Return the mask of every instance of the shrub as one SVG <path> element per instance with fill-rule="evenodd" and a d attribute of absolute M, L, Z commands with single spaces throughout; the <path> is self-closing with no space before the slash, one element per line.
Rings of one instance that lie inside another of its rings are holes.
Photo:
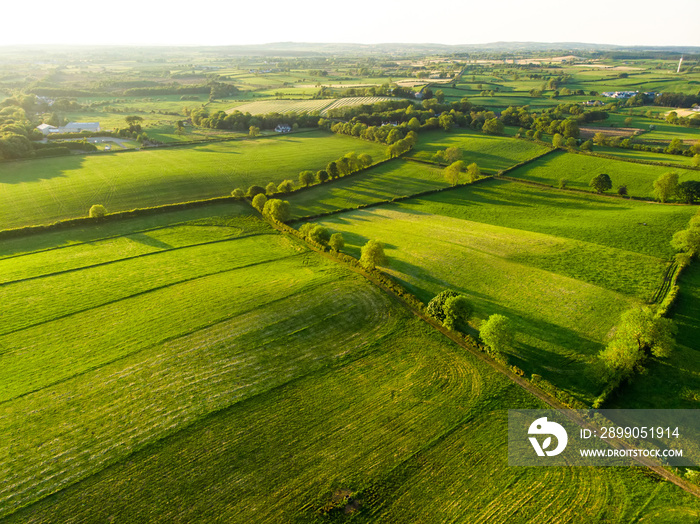
<path fill-rule="evenodd" d="M 333 250 L 338 251 L 344 248 L 345 245 L 343 237 L 341 233 L 335 233 L 330 236 L 329 245 Z"/>
<path fill-rule="evenodd" d="M 274 182 L 270 182 L 266 187 L 266 194 L 268 195 L 272 195 L 276 193 L 277 191 L 277 186 Z"/>
<path fill-rule="evenodd" d="M 262 213 L 264 207 L 267 201 L 267 197 L 263 194 L 257 194 L 252 200 L 252 206 L 260 212 Z"/>
<path fill-rule="evenodd" d="M 450 290 L 445 290 L 434 297 L 428 304 L 426 309 L 426 313 L 442 323 L 445 321 L 445 316 L 444 307 L 447 300 L 458 296 L 457 292 Z"/>
<path fill-rule="evenodd" d="M 262 187 L 257 185 L 252 185 L 248 190 L 246 194 L 247 197 L 253 199 L 256 195 L 261 194 L 265 194 L 265 188 Z"/>
<path fill-rule="evenodd" d="M 236 188 L 231 192 L 231 196 L 235 197 L 233 198 L 243 199 L 245 195 L 244 191 L 240 188 Z"/>
<path fill-rule="evenodd" d="M 103 205 L 99 204 L 97 204 L 90 207 L 89 212 L 89 217 L 94 218 L 101 218 L 105 216 L 106 214 L 106 209 Z"/>
<path fill-rule="evenodd" d="M 262 211 L 264 215 L 268 216 L 272 219 L 278 222 L 284 222 L 290 219 L 291 215 L 291 207 L 289 202 L 278 199 L 268 199 L 265 203 Z"/>

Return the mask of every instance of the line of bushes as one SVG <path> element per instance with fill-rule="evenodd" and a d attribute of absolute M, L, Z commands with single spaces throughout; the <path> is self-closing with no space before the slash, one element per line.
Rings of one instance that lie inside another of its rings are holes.
<path fill-rule="evenodd" d="M 607 159 L 632 163 L 646 165 L 650 165 L 666 167 L 687 169 L 700 171 L 700 166 L 696 166 L 680 164 L 669 162 L 665 162 L 627 158 L 604 153 L 598 153 L 590 151 L 583 151 L 572 149 L 568 149 L 568 152 L 585 155 L 598 157 Z"/>

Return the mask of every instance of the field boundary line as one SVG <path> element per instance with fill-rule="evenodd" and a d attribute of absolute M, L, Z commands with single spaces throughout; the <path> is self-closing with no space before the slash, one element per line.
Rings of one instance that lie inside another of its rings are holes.
<path fill-rule="evenodd" d="M 583 418 L 565 404 L 524 378 L 514 373 L 504 365 L 495 361 L 476 347 L 466 342 L 464 338 L 457 333 L 449 330 L 417 308 L 395 291 L 365 270 L 354 266 L 315 246 L 308 242 L 304 241 L 310 249 L 363 276 L 373 284 L 381 289 L 417 316 L 483 363 L 488 365 L 522 388 L 554 409 L 563 411 L 566 416 L 574 423 L 584 428 L 593 428 L 592 424 Z M 643 466 L 647 467 L 663 478 L 700 499 L 700 486 L 695 486 L 651 459 L 642 457 L 635 457 L 634 460 Z M 620 439 L 610 439 L 611 444 L 618 449 L 629 449 L 630 445 Z M 292 228 L 284 224 L 278 224 L 271 220 L 267 221 L 280 232 L 292 236 L 285 228 Z"/>
<path fill-rule="evenodd" d="M 193 277 L 173 282 L 145 290 L 126 296 L 112 300 L 83 309 L 64 314 L 59 316 L 9 331 L 0 333 L 0 337 L 9 335 L 49 323 L 67 318 L 71 316 L 83 313 L 120 302 L 178 285 L 226 273 L 283 260 L 304 255 L 304 253 L 295 253 L 282 257 L 263 261 L 255 262 L 241 266 L 227 269 Z M 0 355 L 5 355 L 7 352 L 0 352 Z"/>

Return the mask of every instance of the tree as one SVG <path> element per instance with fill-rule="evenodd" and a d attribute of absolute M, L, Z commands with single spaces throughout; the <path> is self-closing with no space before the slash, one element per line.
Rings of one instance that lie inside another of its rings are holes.
<path fill-rule="evenodd" d="M 370 155 L 366 153 L 361 153 L 357 158 L 361 167 L 366 168 L 370 166 L 371 166 L 372 162 L 373 161 L 371 156 Z"/>
<path fill-rule="evenodd" d="M 341 233 L 335 233 L 331 235 L 328 243 L 331 248 L 336 251 L 339 251 L 344 248 L 345 245 L 343 237 Z"/>
<path fill-rule="evenodd" d="M 593 188 L 597 193 L 601 194 L 606 191 L 612 188 L 612 183 L 610 177 L 606 174 L 599 174 L 590 181 L 589 186 Z"/>
<path fill-rule="evenodd" d="M 563 147 L 564 143 L 564 137 L 560 134 L 556 133 L 553 137 L 552 142 L 553 147 L 558 148 L 559 148 Z"/>
<path fill-rule="evenodd" d="M 628 190 L 626 186 L 624 185 L 622 185 L 618 187 L 617 192 L 618 195 L 624 197 L 628 195 Z"/>
<path fill-rule="evenodd" d="M 317 179 L 319 183 L 323 183 L 329 180 L 330 176 L 326 170 L 319 170 L 316 175 Z"/>
<path fill-rule="evenodd" d="M 252 185 L 254 186 L 250 186 L 246 194 L 247 197 L 253 199 L 256 195 L 261 194 L 265 194 L 265 188 L 262 187 L 258 185 Z"/>
<path fill-rule="evenodd" d="M 457 292 L 450 290 L 445 290 L 440 293 L 431 299 L 426 308 L 426 313 L 442 323 L 444 323 L 446 317 L 444 310 L 445 304 L 447 300 L 458 296 Z"/>
<path fill-rule="evenodd" d="M 90 207 L 89 212 L 89 217 L 94 218 L 101 218 L 105 216 L 106 214 L 106 209 L 103 205 L 99 204 L 97 204 Z"/>
<path fill-rule="evenodd" d="M 421 126 L 420 120 L 415 117 L 413 117 L 409 120 L 408 125 L 409 129 L 413 130 L 414 131 L 419 130 Z"/>
<path fill-rule="evenodd" d="M 445 318 L 443 325 L 452 331 L 461 324 L 466 322 L 472 314 L 473 309 L 467 297 L 463 295 L 460 295 L 451 297 L 446 300 L 443 308 Z"/>
<path fill-rule="evenodd" d="M 333 178 L 337 178 L 340 176 L 340 172 L 336 161 L 332 161 L 327 165 L 326 170 L 332 179 Z"/>
<path fill-rule="evenodd" d="M 467 166 L 467 175 L 469 183 L 473 183 L 478 180 L 481 175 L 480 169 L 476 163 L 472 163 Z"/>
<path fill-rule="evenodd" d="M 304 186 L 307 187 L 312 184 L 315 180 L 314 172 L 307 170 L 304 171 L 302 171 L 299 175 L 299 183 Z"/>
<path fill-rule="evenodd" d="M 240 199 L 244 198 L 245 194 L 243 190 L 240 188 L 236 188 L 231 192 L 231 196 L 232 196 L 235 198 Z"/>
<path fill-rule="evenodd" d="M 330 232 L 326 227 L 318 225 L 314 225 L 308 232 L 308 238 L 317 243 L 321 244 L 325 244 L 330 240 L 331 236 Z"/>
<path fill-rule="evenodd" d="M 592 151 L 593 147 L 593 143 L 592 140 L 589 139 L 581 144 L 580 149 L 583 151 Z"/>
<path fill-rule="evenodd" d="M 274 182 L 270 182 L 266 187 L 266 194 L 268 195 L 272 195 L 277 192 L 277 186 Z"/>
<path fill-rule="evenodd" d="M 248 136 L 252 138 L 258 136 L 260 133 L 260 128 L 256 126 L 250 126 Z"/>
<path fill-rule="evenodd" d="M 575 148 L 577 145 L 577 141 L 575 138 L 571 137 L 570 137 L 568 138 L 567 138 L 565 143 L 568 148 Z"/>
<path fill-rule="evenodd" d="M 266 202 L 267 202 L 267 198 L 264 193 L 263 195 L 262 193 L 254 196 L 252 200 L 252 206 L 260 212 L 262 213 L 264 207 Z"/>
<path fill-rule="evenodd" d="M 438 119 L 439 125 L 442 129 L 446 131 L 450 131 L 454 124 L 454 116 L 448 113 L 442 113 Z"/>
<path fill-rule="evenodd" d="M 700 251 L 700 227 L 690 227 L 690 228 L 679 231 L 674 234 L 671 241 L 671 246 L 676 250 L 681 252 L 696 253 Z"/>
<path fill-rule="evenodd" d="M 612 375 L 619 379 L 627 378 L 635 371 L 641 370 L 643 364 L 646 359 L 653 356 L 661 358 L 668 357 L 674 348 L 675 342 L 674 338 L 677 330 L 672 320 L 667 318 L 658 316 L 648 307 L 636 307 L 623 313 L 612 339 L 599 356 Z"/>
<path fill-rule="evenodd" d="M 504 125 L 502 121 L 497 118 L 492 118 L 487 120 L 482 127 L 482 131 L 485 133 L 495 135 L 502 134 L 504 130 Z"/>
<path fill-rule="evenodd" d="M 593 138 L 593 142 L 597 145 L 605 145 L 607 141 L 607 136 L 601 132 L 596 132 Z"/>
<path fill-rule="evenodd" d="M 279 184 L 277 188 L 277 192 L 282 193 L 288 193 L 292 191 L 294 186 L 294 184 L 292 180 L 284 180 Z"/>
<path fill-rule="evenodd" d="M 291 207 L 289 202 L 278 199 L 269 199 L 264 205 L 262 213 L 267 216 L 278 222 L 287 222 L 291 217 Z"/>
<path fill-rule="evenodd" d="M 446 163 L 450 164 L 456 162 L 462 158 L 462 150 L 457 147 L 449 147 L 444 150 L 444 158 Z"/>
<path fill-rule="evenodd" d="M 685 203 L 689 204 L 693 204 L 696 199 L 700 198 L 700 181 L 695 181 L 690 180 L 679 183 L 676 188 L 676 195 L 678 199 Z"/>
<path fill-rule="evenodd" d="M 667 172 L 658 177 L 653 183 L 653 197 L 663 203 L 664 203 L 676 193 L 676 189 L 678 185 L 678 174 L 675 172 Z"/>
<path fill-rule="evenodd" d="M 460 174 L 464 169 L 465 165 L 463 161 L 456 161 L 451 164 L 443 170 L 443 174 L 447 182 L 454 186 L 459 182 L 459 178 Z"/>
<path fill-rule="evenodd" d="M 387 260 L 382 244 L 375 240 L 369 240 L 361 249 L 361 255 L 360 262 L 365 266 L 373 270 L 378 265 L 382 265 L 386 264 Z"/>
<path fill-rule="evenodd" d="M 505 316 L 498 314 L 492 314 L 486 321 L 482 322 L 479 333 L 480 338 L 494 353 L 498 354 L 502 353 L 512 345 L 514 336 L 512 322 Z"/>

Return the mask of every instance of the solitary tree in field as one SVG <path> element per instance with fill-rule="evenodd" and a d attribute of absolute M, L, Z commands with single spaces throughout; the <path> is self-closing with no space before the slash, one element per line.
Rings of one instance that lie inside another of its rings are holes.
<path fill-rule="evenodd" d="M 653 197 L 663 203 L 664 203 L 675 194 L 678 183 L 678 174 L 674 172 L 669 172 L 663 174 L 656 179 L 653 184 Z"/>
<path fill-rule="evenodd" d="M 373 269 L 378 265 L 386 264 L 387 260 L 382 244 L 375 240 L 369 240 L 361 249 L 361 255 L 360 262 L 366 267 Z"/>
<path fill-rule="evenodd" d="M 105 216 L 106 214 L 106 209 L 103 205 L 99 204 L 97 204 L 90 207 L 89 212 L 89 217 L 94 218 L 101 218 Z"/>
<path fill-rule="evenodd" d="M 328 243 L 330 247 L 334 250 L 339 252 L 345 245 L 343 237 L 341 233 L 332 234 Z"/>
<path fill-rule="evenodd" d="M 612 188 L 612 183 L 609 175 L 605 174 L 599 174 L 590 181 L 589 186 L 593 188 L 597 193 L 601 194 L 606 191 Z"/>
<path fill-rule="evenodd" d="M 492 314 L 486 321 L 482 322 L 479 335 L 485 344 L 490 348 L 492 352 L 499 354 L 503 352 L 512 345 L 514 334 L 511 321 L 505 316 L 498 314 Z"/>
<path fill-rule="evenodd" d="M 443 174 L 447 182 L 454 186 L 459 182 L 460 173 L 464 170 L 465 165 L 463 161 L 456 161 L 451 164 L 443 170 Z"/>
<path fill-rule="evenodd" d="M 257 194 L 252 200 L 252 206 L 260 212 L 262 212 L 266 202 L 267 202 L 267 198 L 264 194 L 260 193 L 262 194 Z"/>
<path fill-rule="evenodd" d="M 268 216 L 278 222 L 287 222 L 291 217 L 291 207 L 289 202 L 278 199 L 270 199 L 265 202 L 262 213 Z"/>
<path fill-rule="evenodd" d="M 299 175 L 299 183 L 305 187 L 307 187 L 312 184 L 315 180 L 315 176 L 313 172 L 308 170 L 304 170 L 306 171 L 302 171 Z"/>

